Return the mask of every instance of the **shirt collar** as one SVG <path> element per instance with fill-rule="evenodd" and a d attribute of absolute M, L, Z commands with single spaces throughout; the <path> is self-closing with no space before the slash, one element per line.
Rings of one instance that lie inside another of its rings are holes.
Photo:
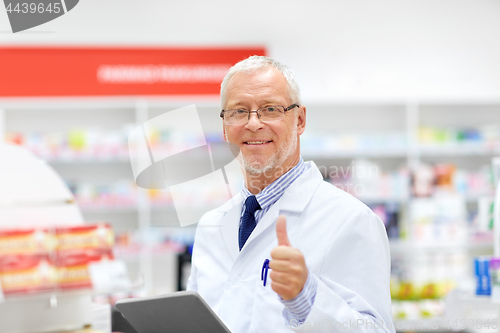
<path fill-rule="evenodd" d="M 301 156 L 299 162 L 290 170 L 277 179 L 272 183 L 266 187 L 259 193 L 255 195 L 257 200 L 259 204 L 263 210 L 274 203 L 279 200 L 287 188 L 303 173 L 305 169 L 305 165 Z M 242 189 L 241 193 L 244 201 L 248 196 L 253 195 L 247 188 L 245 184 Z"/>

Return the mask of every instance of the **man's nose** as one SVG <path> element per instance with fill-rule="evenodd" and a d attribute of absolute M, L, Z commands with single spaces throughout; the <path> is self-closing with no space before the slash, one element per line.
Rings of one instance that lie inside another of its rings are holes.
<path fill-rule="evenodd" d="M 251 112 L 249 118 L 247 125 L 246 123 L 246 128 L 250 130 L 255 131 L 265 126 L 258 116 L 257 113 L 253 112 Z"/>

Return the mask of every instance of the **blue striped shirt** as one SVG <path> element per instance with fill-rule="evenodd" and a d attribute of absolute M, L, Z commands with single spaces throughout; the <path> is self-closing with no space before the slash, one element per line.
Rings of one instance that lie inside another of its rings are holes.
<path fill-rule="evenodd" d="M 261 208 L 253 214 L 257 224 L 269 210 L 282 196 L 287 188 L 306 170 L 306 166 L 301 156 L 299 162 L 293 168 L 269 185 L 255 196 Z M 316 295 L 317 283 L 315 276 L 309 271 L 307 280 L 302 290 L 294 299 L 286 301 L 280 298 L 281 302 L 285 305 L 284 315 L 288 323 L 293 319 L 304 322 L 310 311 Z M 244 202 L 248 196 L 254 195 L 243 185 L 242 192 Z M 242 210 L 242 215 L 245 209 L 244 204 Z"/>

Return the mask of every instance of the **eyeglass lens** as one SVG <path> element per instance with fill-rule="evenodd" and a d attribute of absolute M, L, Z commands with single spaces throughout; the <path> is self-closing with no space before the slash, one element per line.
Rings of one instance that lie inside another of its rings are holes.
<path fill-rule="evenodd" d="M 278 120 L 282 118 L 284 114 L 284 107 L 280 106 L 270 106 L 257 110 L 259 117 L 261 121 L 271 121 Z M 230 112 L 224 112 L 224 118 L 227 123 L 235 124 L 240 123 L 246 123 L 249 117 L 249 112 L 251 111 L 245 110 L 230 110 Z"/>

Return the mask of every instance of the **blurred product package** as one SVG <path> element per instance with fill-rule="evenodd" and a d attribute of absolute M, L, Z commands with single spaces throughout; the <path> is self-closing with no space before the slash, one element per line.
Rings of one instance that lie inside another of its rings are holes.
<path fill-rule="evenodd" d="M 62 289 L 87 288 L 92 288 L 92 283 L 88 267 L 89 263 L 113 260 L 113 254 L 112 249 L 114 242 L 114 235 L 110 226 L 106 224 L 98 224 L 60 228 L 56 228 L 55 231 L 57 245 L 56 250 L 56 264 L 58 275 L 58 286 Z"/>
<path fill-rule="evenodd" d="M 0 256 L 23 255 L 46 255 L 55 249 L 56 245 L 56 240 L 53 233 L 46 229 L 25 229 L 21 230 L 0 230 Z"/>
<path fill-rule="evenodd" d="M 437 196 L 430 198 L 416 198 L 410 202 L 409 209 L 409 218 L 413 240 L 424 246 L 427 244 L 432 245 L 439 244 L 443 245 L 458 244 L 464 244 L 467 240 L 467 223 L 466 204 L 464 198 L 458 195 L 451 195 L 447 196 Z"/>
<path fill-rule="evenodd" d="M 20 294 L 36 292 L 50 291 L 56 288 L 57 282 L 57 275 L 56 268 L 53 263 L 47 255 L 13 255 L 5 256 L 0 256 L 0 286 L 3 290 L 3 294 L 7 295 L 14 294 Z"/>
<path fill-rule="evenodd" d="M 92 284 L 88 269 L 90 263 L 113 260 L 113 254 L 114 234 L 112 228 L 107 224 L 98 224 L 68 227 L 60 227 L 49 229 L 39 229 L 5 230 L 0 232 L 0 285 L 5 295 L 28 293 L 60 289 L 91 288 Z"/>
<path fill-rule="evenodd" d="M 476 279 L 476 295 L 491 295 L 491 290 L 490 267 L 490 257 L 481 257 L 475 258 L 474 262 Z"/>
<path fill-rule="evenodd" d="M 399 215 L 400 205 L 397 203 L 388 202 L 390 203 L 379 204 L 373 205 L 369 205 L 370 209 L 381 219 L 385 226 L 388 238 L 400 238 L 399 219 Z"/>
<path fill-rule="evenodd" d="M 85 288 L 92 288 L 92 281 L 89 269 L 89 264 L 99 262 L 113 260 L 113 255 L 111 249 L 103 252 L 103 250 L 85 249 L 79 249 L 79 250 L 66 253 L 63 252 L 58 254 L 56 262 L 57 278 L 58 287 L 63 290 Z"/>

